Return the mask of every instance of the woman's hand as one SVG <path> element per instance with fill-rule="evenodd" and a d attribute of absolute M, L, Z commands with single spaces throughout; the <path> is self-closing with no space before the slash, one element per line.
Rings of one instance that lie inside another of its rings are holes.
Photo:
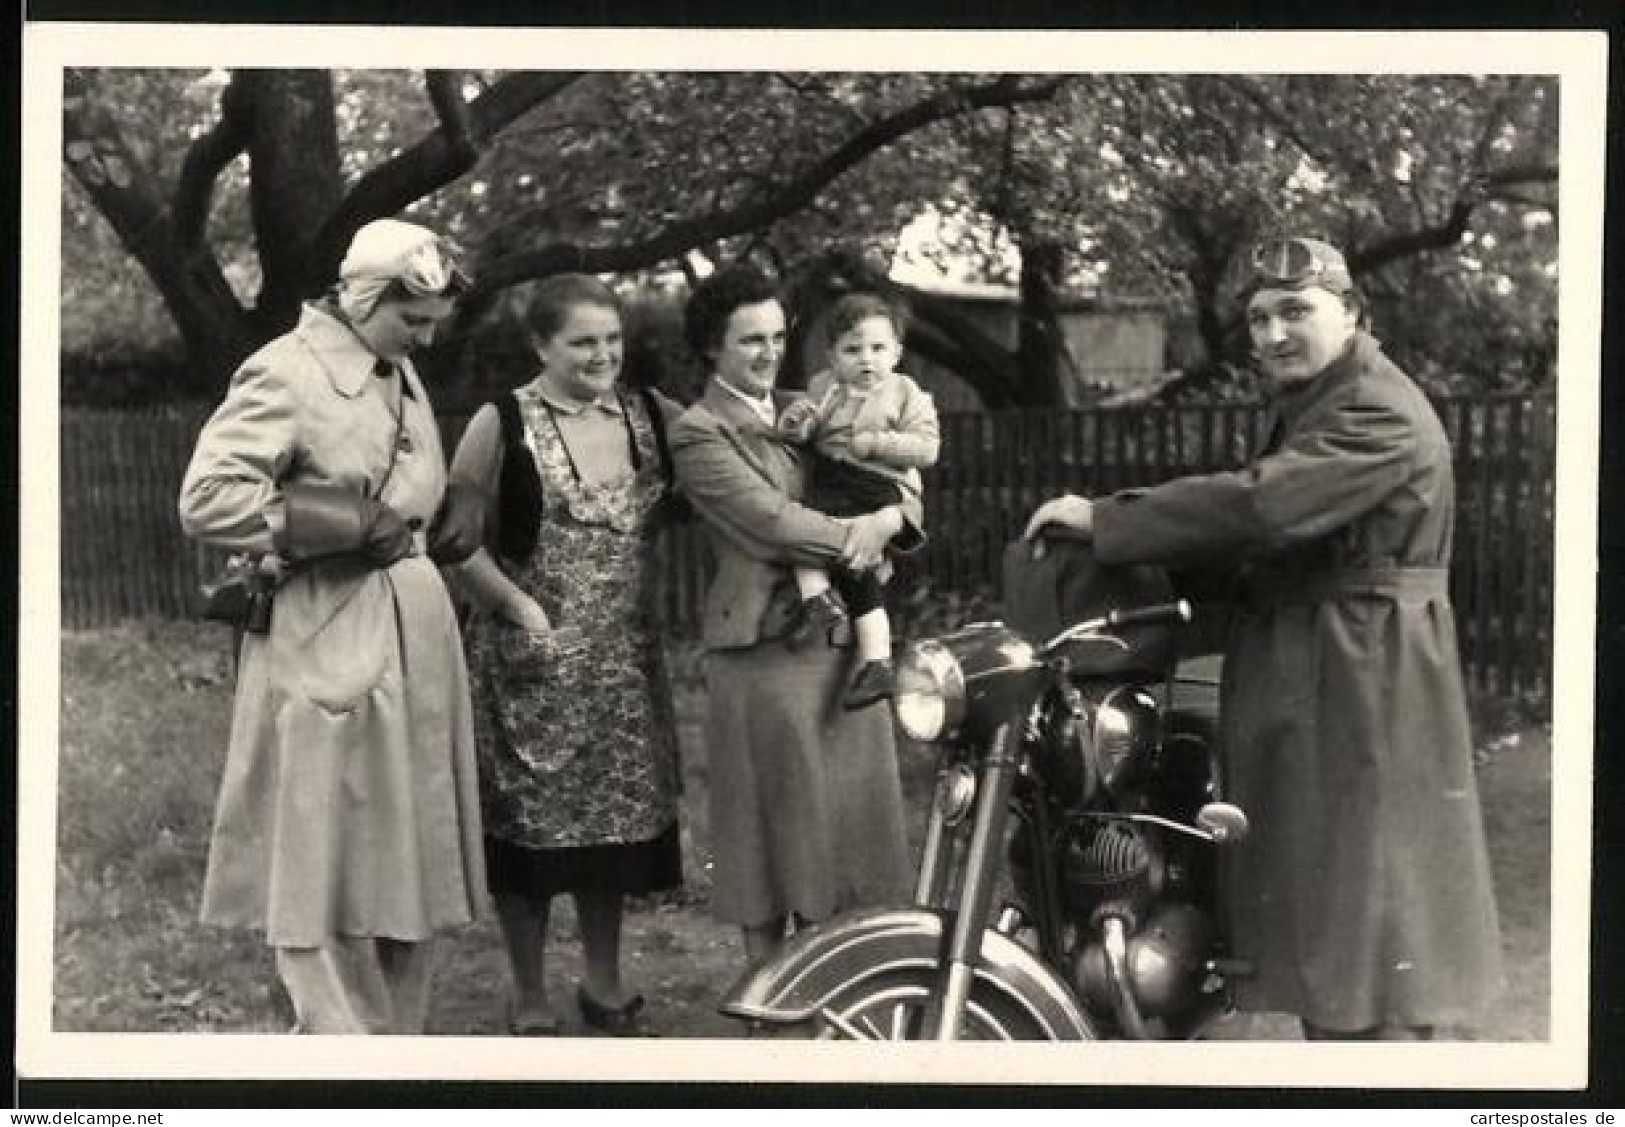
<path fill-rule="evenodd" d="M 884 549 L 902 528 L 904 523 L 901 510 L 893 506 L 852 518 L 847 522 L 850 530 L 842 549 L 841 562 L 851 570 L 862 571 L 877 566 L 884 557 Z"/>
<path fill-rule="evenodd" d="M 1057 526 L 1071 531 L 1076 537 L 1087 540 L 1092 538 L 1093 528 L 1093 516 L 1092 501 L 1069 493 L 1045 503 L 1038 508 L 1030 519 L 1023 534 L 1023 539 L 1032 541 L 1041 534 L 1045 526 Z"/>
<path fill-rule="evenodd" d="M 506 604 L 503 610 L 504 617 L 513 625 L 530 633 L 541 634 L 549 633 L 552 629 L 550 621 L 545 611 L 535 599 L 522 595 Z"/>

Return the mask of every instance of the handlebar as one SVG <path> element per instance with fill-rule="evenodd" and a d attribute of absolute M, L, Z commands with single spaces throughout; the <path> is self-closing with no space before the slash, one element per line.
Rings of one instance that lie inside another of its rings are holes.
<path fill-rule="evenodd" d="M 1114 609 L 1099 617 L 1075 623 L 1042 645 L 1039 650 L 1046 654 L 1069 642 L 1087 637 L 1102 635 L 1102 631 L 1114 631 L 1132 627 L 1168 623 L 1189 623 L 1194 615 L 1189 600 L 1180 599 L 1172 602 L 1127 609 Z"/>
<path fill-rule="evenodd" d="M 1103 821 L 1119 821 L 1154 825 L 1217 845 L 1237 845 L 1248 836 L 1250 825 L 1246 814 L 1240 807 L 1224 802 L 1209 802 L 1196 813 L 1195 826 L 1149 813 L 1110 811 L 1079 812 L 1079 816 L 1088 817 Z"/>
<path fill-rule="evenodd" d="M 1188 600 L 1180 599 L 1170 603 L 1158 604 L 1145 607 L 1111 611 L 1104 617 L 1108 628 L 1119 629 L 1135 626 L 1159 624 L 1165 622 L 1189 623 L 1193 616 L 1192 607 Z"/>
<path fill-rule="evenodd" d="M 1093 532 L 1080 530 L 1068 525 L 1053 523 L 1042 525 L 1036 534 L 1035 541 L 1049 540 L 1068 541 L 1078 543 L 1093 543 Z"/>

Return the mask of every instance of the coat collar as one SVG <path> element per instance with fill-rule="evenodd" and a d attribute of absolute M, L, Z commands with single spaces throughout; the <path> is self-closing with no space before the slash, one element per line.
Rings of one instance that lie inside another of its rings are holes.
<path fill-rule="evenodd" d="M 613 387 L 591 402 L 583 402 L 556 394 L 546 388 L 539 377 L 525 385 L 525 390 L 539 401 L 549 406 L 559 414 L 572 417 L 584 414 L 590 409 L 620 417 L 625 415 L 625 408 L 617 387 Z"/>
<path fill-rule="evenodd" d="M 1300 385 L 1278 393 L 1275 399 L 1275 410 L 1287 428 L 1295 426 L 1329 401 L 1335 392 L 1363 371 L 1367 371 L 1381 354 L 1379 342 L 1363 330 L 1356 330 L 1347 349 L 1318 374 Z"/>
<path fill-rule="evenodd" d="M 762 477 L 777 486 L 781 486 L 787 465 L 793 460 L 793 455 L 779 434 L 761 419 L 744 400 L 730 390 L 721 386 L 712 378 L 697 404 L 717 420 L 719 432 Z M 776 390 L 773 394 L 776 409 L 780 408 L 791 397 Z"/>
<path fill-rule="evenodd" d="M 717 377 L 712 375 L 706 386 L 705 398 L 713 411 L 738 428 L 744 430 L 771 430 L 780 408 L 777 394 L 771 391 L 765 400 L 757 400 L 726 384 Z M 765 416 L 758 407 L 764 402 L 773 419 Z"/>
<path fill-rule="evenodd" d="M 303 306 L 294 334 L 322 370 L 336 392 L 346 398 L 356 398 L 366 389 L 379 359 L 344 321 L 322 304 L 312 302 Z M 415 393 L 416 386 L 409 361 L 404 358 L 396 363 L 406 377 L 406 386 Z"/>
<path fill-rule="evenodd" d="M 701 402 L 717 417 L 740 432 L 772 434 L 772 425 L 753 408 L 752 404 L 742 394 L 727 386 L 713 376 L 707 383 Z M 771 396 L 771 403 L 776 417 L 780 404 L 779 394 L 775 391 Z"/>

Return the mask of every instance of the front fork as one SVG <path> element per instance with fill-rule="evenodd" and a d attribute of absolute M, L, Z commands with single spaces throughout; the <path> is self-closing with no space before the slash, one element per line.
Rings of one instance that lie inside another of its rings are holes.
<path fill-rule="evenodd" d="M 1003 845 L 1011 795 L 1019 765 L 1020 724 L 1013 720 L 1000 725 L 992 737 L 976 796 L 970 839 L 960 871 L 963 876 L 954 899 L 955 907 L 938 996 L 940 1000 L 933 1040 L 956 1040 L 981 952 L 981 939 L 1003 859 Z M 939 803 L 928 829 L 917 896 L 927 905 L 943 894 L 949 850 L 946 846 L 946 822 Z"/>

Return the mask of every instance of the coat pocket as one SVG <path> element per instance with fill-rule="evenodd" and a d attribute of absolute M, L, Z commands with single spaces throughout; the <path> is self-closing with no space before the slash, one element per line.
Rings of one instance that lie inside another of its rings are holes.
<path fill-rule="evenodd" d="M 353 712 L 400 659 L 397 613 L 392 587 L 384 572 L 319 569 L 295 579 L 280 589 L 272 643 L 273 675 L 292 698 L 308 700 L 330 712 Z"/>

